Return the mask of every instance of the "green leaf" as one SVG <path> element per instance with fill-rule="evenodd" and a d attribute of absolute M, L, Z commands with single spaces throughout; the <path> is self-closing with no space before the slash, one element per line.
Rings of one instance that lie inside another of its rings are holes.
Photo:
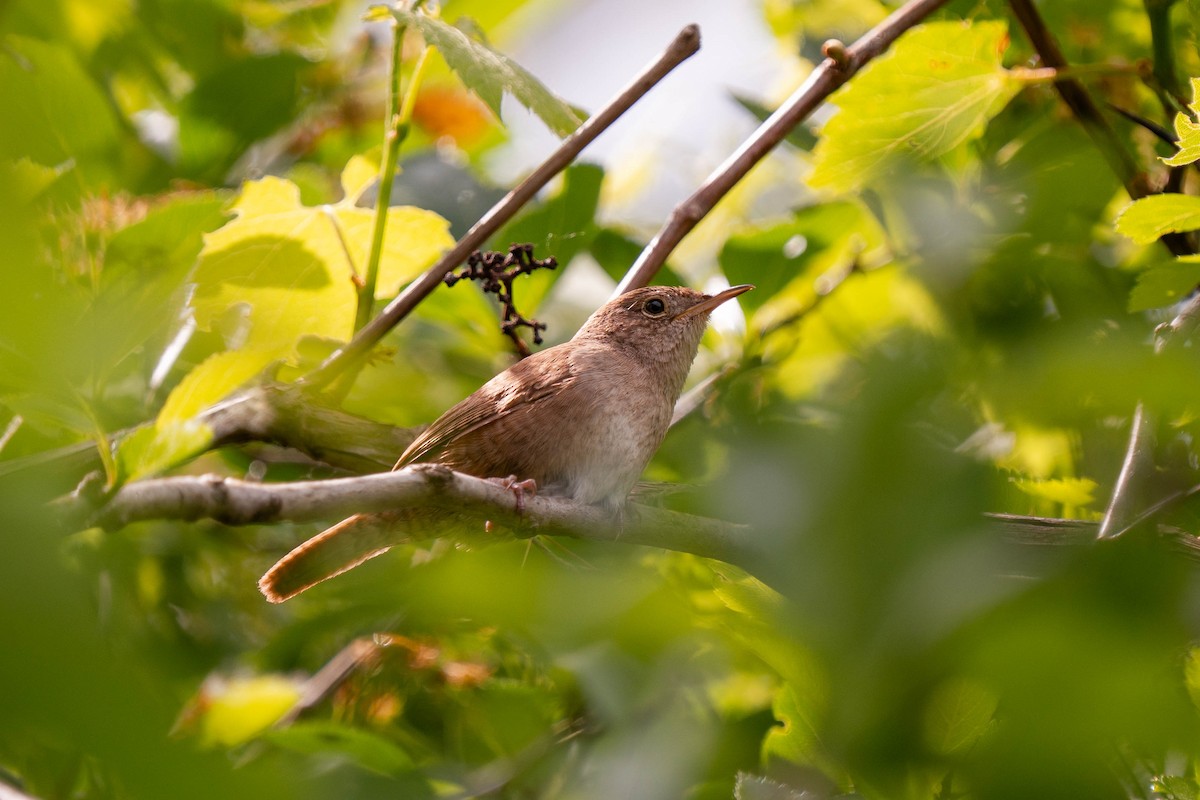
<path fill-rule="evenodd" d="M 353 196 L 332 205 L 313 207 L 301 205 L 298 188 L 287 180 L 269 177 L 246 183 L 233 207 L 236 219 L 207 236 L 194 277 L 197 288 L 191 301 L 200 329 L 217 330 L 227 312 L 238 305 L 248 308 L 249 328 L 243 346 L 283 358 L 294 356 L 299 339 L 308 335 L 344 340 L 352 333 L 356 303 L 354 277 L 366 265 L 374 211 L 353 206 Z M 376 296 L 393 295 L 402 283 L 424 271 L 452 242 L 446 221 L 435 213 L 411 207 L 391 207 L 389 212 Z M 352 188 L 361 184 L 364 170 L 356 159 L 350 163 L 344 183 Z"/>
<path fill-rule="evenodd" d="M 1145 270 L 1138 277 L 1137 283 L 1130 295 L 1129 309 L 1132 313 L 1171 305 L 1187 297 L 1200 283 L 1200 256 L 1181 256 L 1172 262 Z"/>
<path fill-rule="evenodd" d="M 1116 220 L 1116 231 L 1140 244 L 1152 243 L 1166 233 L 1182 232 L 1200 229 L 1200 197 L 1172 193 L 1147 196 L 1132 203 L 1123 210 Z"/>
<path fill-rule="evenodd" d="M 252 349 L 241 349 L 214 354 L 195 367 L 169 394 L 157 418 L 157 425 L 164 427 L 184 422 L 220 400 L 258 374 L 274 359 L 270 352 Z"/>
<path fill-rule="evenodd" d="M 806 707 L 790 684 L 785 684 L 779 689 L 773 704 L 773 712 L 778 724 L 767 731 L 762 744 L 762 757 L 765 764 L 778 759 L 801 765 L 812 764 L 821 760 L 820 740 L 812 708 Z"/>
<path fill-rule="evenodd" d="M 890 53 L 873 62 L 832 99 L 840 111 L 826 124 L 814 154 L 814 168 L 808 182 L 812 186 L 826 186 L 839 191 L 849 191 L 871 183 L 906 160 L 929 161 L 980 135 L 989 119 L 996 115 L 1022 87 L 1001 65 L 1000 57 L 1007 45 L 1006 26 L 1001 22 L 937 22 L 913 28 L 896 43 Z"/>
<path fill-rule="evenodd" d="M 529 242 L 534 244 L 534 256 L 540 258 L 551 256 L 556 258 L 560 266 L 566 266 L 577 253 L 588 246 L 596 231 L 594 220 L 598 206 L 605 171 L 598 166 L 587 164 L 576 164 L 565 170 L 562 188 L 556 195 L 505 227 L 493 237 L 493 248 L 503 250 L 513 243 Z"/>
<path fill-rule="evenodd" d="M 55 165 L 74 160 L 84 178 L 90 182 L 108 178 L 114 166 L 119 130 L 112 107 L 101 90 L 66 47 L 9 35 L 0 49 L 0 105 L 9 124 L 0 125 L 0 159 L 28 159 L 38 164 Z"/>
<path fill-rule="evenodd" d="M 183 463 L 205 451 L 212 442 L 213 433 L 209 425 L 193 420 L 150 426 L 135 431 L 120 442 L 116 455 L 118 485 L 152 475 Z"/>
<path fill-rule="evenodd" d="M 393 8 L 392 12 L 400 24 L 417 29 L 429 45 L 437 49 L 451 69 L 455 71 L 466 86 L 486 103 L 496 116 L 500 116 L 502 95 L 506 92 L 541 119 L 553 131 L 561 137 L 567 135 L 581 124 L 582 119 L 571 106 L 554 95 L 533 76 L 517 63 L 469 36 L 461 27 L 452 26 L 437 18 L 402 8 Z"/>
<path fill-rule="evenodd" d="M 26 158 L 13 161 L 0 161 L 0 185 L 13 194 L 13 199 L 19 204 L 26 203 L 34 199 L 53 183 L 66 171 L 66 167 L 54 168 L 35 163 Z"/>
<path fill-rule="evenodd" d="M 1200 114 L 1200 78 L 1191 78 L 1191 84 L 1193 99 L 1189 106 L 1192 116 L 1181 112 L 1176 115 L 1174 124 L 1177 140 L 1178 152 L 1173 156 L 1161 159 L 1168 165 L 1179 166 L 1190 164 L 1200 159 L 1200 125 L 1193 117 Z"/>
<path fill-rule="evenodd" d="M 304 754 L 338 754 L 365 768 L 383 775 L 396 775 L 410 772 L 415 768 L 413 760 L 406 751 L 391 741 L 375 733 L 331 722 L 314 722 L 298 722 L 284 729 L 269 732 L 263 738 L 277 745 Z"/>
<path fill-rule="evenodd" d="M 998 701 L 994 693 L 977 683 L 961 679 L 946 682 L 935 689 L 926 707 L 924 717 L 924 741 L 931 751 L 939 755 L 946 756 L 964 753 L 981 737 L 991 725 Z"/>

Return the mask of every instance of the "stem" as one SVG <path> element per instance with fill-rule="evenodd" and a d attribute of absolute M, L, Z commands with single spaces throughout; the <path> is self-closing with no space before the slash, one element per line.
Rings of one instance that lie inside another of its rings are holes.
<path fill-rule="evenodd" d="M 400 147 L 408 134 L 419 86 L 428 65 L 432 47 L 424 46 L 410 77 L 408 89 L 401 98 L 400 81 L 400 69 L 405 27 L 393 23 L 393 44 L 391 66 L 391 78 L 385 122 L 385 144 L 376 202 L 371 244 L 366 271 L 361 280 L 354 331 L 361 330 L 369 321 L 373 306 L 375 289 L 386 236 L 386 224 Z"/>
<path fill-rule="evenodd" d="M 675 208 L 667 221 L 635 261 L 614 292 L 614 296 L 647 285 L 681 241 L 722 198 L 797 125 L 806 118 L 834 91 L 850 79 L 861 67 L 883 52 L 903 33 L 945 4 L 948 0 L 911 0 L 848 48 L 832 42 L 826 44 L 827 58 L 816 67 L 805 82 L 722 164 L 705 181 L 699 189 Z"/>
<path fill-rule="evenodd" d="M 1176 62 L 1174 43 L 1171 30 L 1171 9 L 1177 0 L 1143 0 L 1151 30 L 1153 53 L 1153 75 L 1160 88 L 1178 103 L 1184 105 L 1184 91 L 1180 82 Z M 1173 103 L 1163 102 L 1169 114 L 1172 110 Z"/>
<path fill-rule="evenodd" d="M 1081 82 L 1074 78 L 1066 77 L 1054 82 L 1055 88 L 1064 102 L 1070 109 L 1123 185 L 1131 198 L 1137 199 L 1149 193 L 1145 176 L 1139 170 L 1132 157 L 1120 142 Z M 1010 7 L 1045 67 L 1060 70 L 1068 70 L 1069 66 L 1056 41 L 1030 0 L 1010 0 Z"/>
<path fill-rule="evenodd" d="M 612 101 L 565 139 L 558 149 L 519 185 L 513 189 L 482 217 L 459 242 L 420 277 L 411 283 L 377 316 L 363 327 L 346 346 L 337 351 L 317 369 L 300 379 L 300 383 L 317 388 L 326 386 L 368 351 L 441 283 L 448 272 L 464 261 L 469 254 L 478 248 L 556 175 L 568 166 L 583 149 L 680 63 L 698 51 L 700 42 L 699 29 L 693 24 L 682 30 L 664 52 Z"/>

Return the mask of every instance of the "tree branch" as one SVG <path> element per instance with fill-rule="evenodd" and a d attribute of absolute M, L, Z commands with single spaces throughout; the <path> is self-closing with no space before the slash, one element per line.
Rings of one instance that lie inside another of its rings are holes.
<path fill-rule="evenodd" d="M 1081 82 L 1074 77 L 1064 77 L 1054 82 L 1054 87 L 1123 185 L 1131 198 L 1137 199 L 1149 193 L 1146 177 L 1139 170 L 1132 157 L 1123 146 Z M 1031 0 L 1010 0 L 1010 7 L 1044 66 L 1064 72 L 1070 67 L 1056 41 L 1045 25 Z"/>
<path fill-rule="evenodd" d="M 581 151 L 680 63 L 698 51 L 700 44 L 699 29 L 693 24 L 683 29 L 657 60 L 649 66 L 625 89 L 598 113 L 590 118 L 562 142 L 558 149 L 523 181 L 496 204 L 459 241 L 419 278 L 411 283 L 372 320 L 355 335 L 349 343 L 336 352 L 317 369 L 302 378 L 301 383 L 318 388 L 328 385 L 376 344 L 442 282 L 448 272 L 463 262 L 470 253 L 477 249 L 556 175 L 572 163 Z"/>
<path fill-rule="evenodd" d="M 609 515 L 597 508 L 547 496 L 524 497 L 524 512 L 516 511 L 513 492 L 493 482 L 460 473 L 439 465 L 421 464 L 391 472 L 331 480 L 264 484 L 211 475 L 148 479 L 124 486 L 98 511 L 83 497 L 72 495 L 56 503 L 68 519 L 83 520 L 86 525 L 112 530 L 139 520 L 209 518 L 231 525 L 313 521 L 413 506 L 444 510 L 447 520 L 491 521 L 514 530 L 540 534 L 653 546 L 718 559 L 755 572 L 764 557 L 747 528 L 726 522 L 644 506 L 634 506 L 621 525 L 616 525 Z"/>
<path fill-rule="evenodd" d="M 667 221 L 642 252 L 614 291 L 614 296 L 648 284 L 676 247 L 734 186 L 827 98 L 871 60 L 882 53 L 903 33 L 945 4 L 948 0 L 911 0 L 849 47 L 833 41 L 826 43 L 826 59 L 816 66 L 805 82 L 722 164 L 705 181 L 696 192 L 676 206 Z"/>
<path fill-rule="evenodd" d="M 397 457 L 420 432 L 420 428 L 399 428 L 352 415 L 321 403 L 315 394 L 290 385 L 267 384 L 247 390 L 208 409 L 199 418 L 213 430 L 213 447 L 251 442 L 271 443 L 294 449 L 333 466 L 356 473 L 367 473 L 391 469 Z"/>

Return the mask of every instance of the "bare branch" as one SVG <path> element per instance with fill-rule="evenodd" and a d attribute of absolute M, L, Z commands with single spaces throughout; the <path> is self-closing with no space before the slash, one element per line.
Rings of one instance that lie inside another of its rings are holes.
<path fill-rule="evenodd" d="M 783 140 L 792 129 L 811 114 L 828 96 L 845 83 L 867 63 L 883 52 L 903 33 L 945 4 L 948 0 L 911 0 L 849 47 L 830 41 L 823 48 L 827 56 L 813 71 L 805 82 L 722 164 L 705 181 L 699 189 L 675 208 L 665 224 L 641 253 L 614 292 L 614 296 L 647 285 L 681 241 L 748 172 Z"/>
<path fill-rule="evenodd" d="M 492 482 L 453 471 L 440 465 L 420 464 L 392 472 L 341 479 L 272 484 L 257 483 L 211 475 L 142 480 L 125 486 L 88 519 L 90 508 L 85 499 L 72 496 L 57 503 L 69 517 L 88 520 L 86 524 L 112 530 L 138 520 L 211 518 L 232 525 L 327 520 L 343 516 L 417 506 L 444 510 L 448 518 L 495 522 L 512 529 L 541 534 L 654 546 L 714 558 L 749 568 L 758 562 L 760 554 L 747 528 L 722 521 L 642 506 L 634 507 L 620 526 L 601 509 L 547 496 L 524 497 L 524 512 L 516 511 L 513 492 Z"/>
<path fill-rule="evenodd" d="M 581 151 L 680 63 L 698 51 L 700 44 L 699 28 L 690 24 L 681 31 L 660 57 L 605 107 L 566 138 L 557 150 L 520 184 L 512 190 L 473 226 L 463 238 L 423 275 L 411 283 L 347 344 L 300 381 L 310 386 L 322 387 L 334 380 L 348 367 L 368 351 L 442 282 L 448 272 L 463 262 L 470 253 L 477 249 L 556 175 L 572 163 Z"/>

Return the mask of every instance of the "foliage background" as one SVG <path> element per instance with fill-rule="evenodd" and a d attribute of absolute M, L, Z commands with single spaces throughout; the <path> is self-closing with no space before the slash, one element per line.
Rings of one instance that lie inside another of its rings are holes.
<path fill-rule="evenodd" d="M 328 281 L 313 232 L 327 202 L 352 228 L 380 138 L 388 44 L 351 3 L 232 0 L 16 0 L 0 6 L 0 241 L 8 284 L 0 302 L 0 488 L 4 551 L 0 565 L 0 779 L 36 797 L 340 796 L 791 797 L 800 791 L 873 797 L 1197 797 L 1196 574 L 1180 554 L 1138 540 L 1085 548 L 1037 548 L 1003 539 L 982 518 L 984 511 L 1095 519 L 1107 502 L 1139 400 L 1161 420 L 1158 468 L 1146 502 L 1196 484 L 1194 354 L 1184 347 L 1154 356 L 1150 332 L 1197 280 L 1194 263 L 1170 261 L 1154 237 L 1170 228 L 1152 209 L 1145 229 L 1113 229 L 1130 198 L 1044 78 L 1003 2 L 955 2 L 834 100 L 842 114 L 795 135 L 783 154 L 752 175 L 694 235 L 662 280 L 758 284 L 706 340 L 698 373 L 733 363 L 703 408 L 673 431 L 647 476 L 700 488 L 669 498 L 677 508 L 751 524 L 772 558 L 766 585 L 730 567 L 679 554 L 568 542 L 512 541 L 465 553 L 446 543 L 399 549 L 282 607 L 269 607 L 254 590 L 258 574 L 317 526 L 227 527 L 208 521 L 140 523 L 118 532 L 63 531 L 44 504 L 77 484 L 98 442 L 110 484 L 155 473 L 206 445 L 193 416 L 270 363 L 286 381 L 348 336 L 346 275 Z M 423 81 L 397 193 L 393 231 L 417 230 L 390 250 L 386 296 L 433 257 L 417 250 L 463 231 L 498 193 L 481 167 L 506 132 L 441 63 Z M 395 332 L 341 403 L 346 410 L 399 426 L 426 422 L 511 361 L 488 300 L 467 286 L 438 292 Z M 1190 95 L 1181 76 L 1198 74 L 1193 3 L 1045 3 L 1045 21 L 1097 96 L 1168 128 Z M 629 264 L 650 231 L 613 221 L 622 190 L 598 166 L 580 165 L 495 241 L 530 241 L 566 266 L 522 285 L 520 297 L 564 340 Z M 761 14 L 799 73 L 828 35 L 855 36 L 892 8 L 872 0 L 769 1 Z M 287 727 L 263 730 L 296 699 L 301 683 L 356 638 L 377 636 L 378 648 L 333 697 Z M 211 451 L 177 469 L 289 480 L 332 472 L 262 444 Z M 1121 144 L 1158 185 L 1175 150 L 1128 120 L 1112 117 Z M 450 0 L 442 12 L 520 37 L 511 15 L 539 8 Z M 1181 502 L 1161 520 L 1194 531 L 1195 510 Z M 575 48 L 599 61 L 617 43 L 583 39 Z M 157 424 L 113 447 L 121 431 L 153 419 Z M 776 98 L 746 99 L 748 118 Z"/>

